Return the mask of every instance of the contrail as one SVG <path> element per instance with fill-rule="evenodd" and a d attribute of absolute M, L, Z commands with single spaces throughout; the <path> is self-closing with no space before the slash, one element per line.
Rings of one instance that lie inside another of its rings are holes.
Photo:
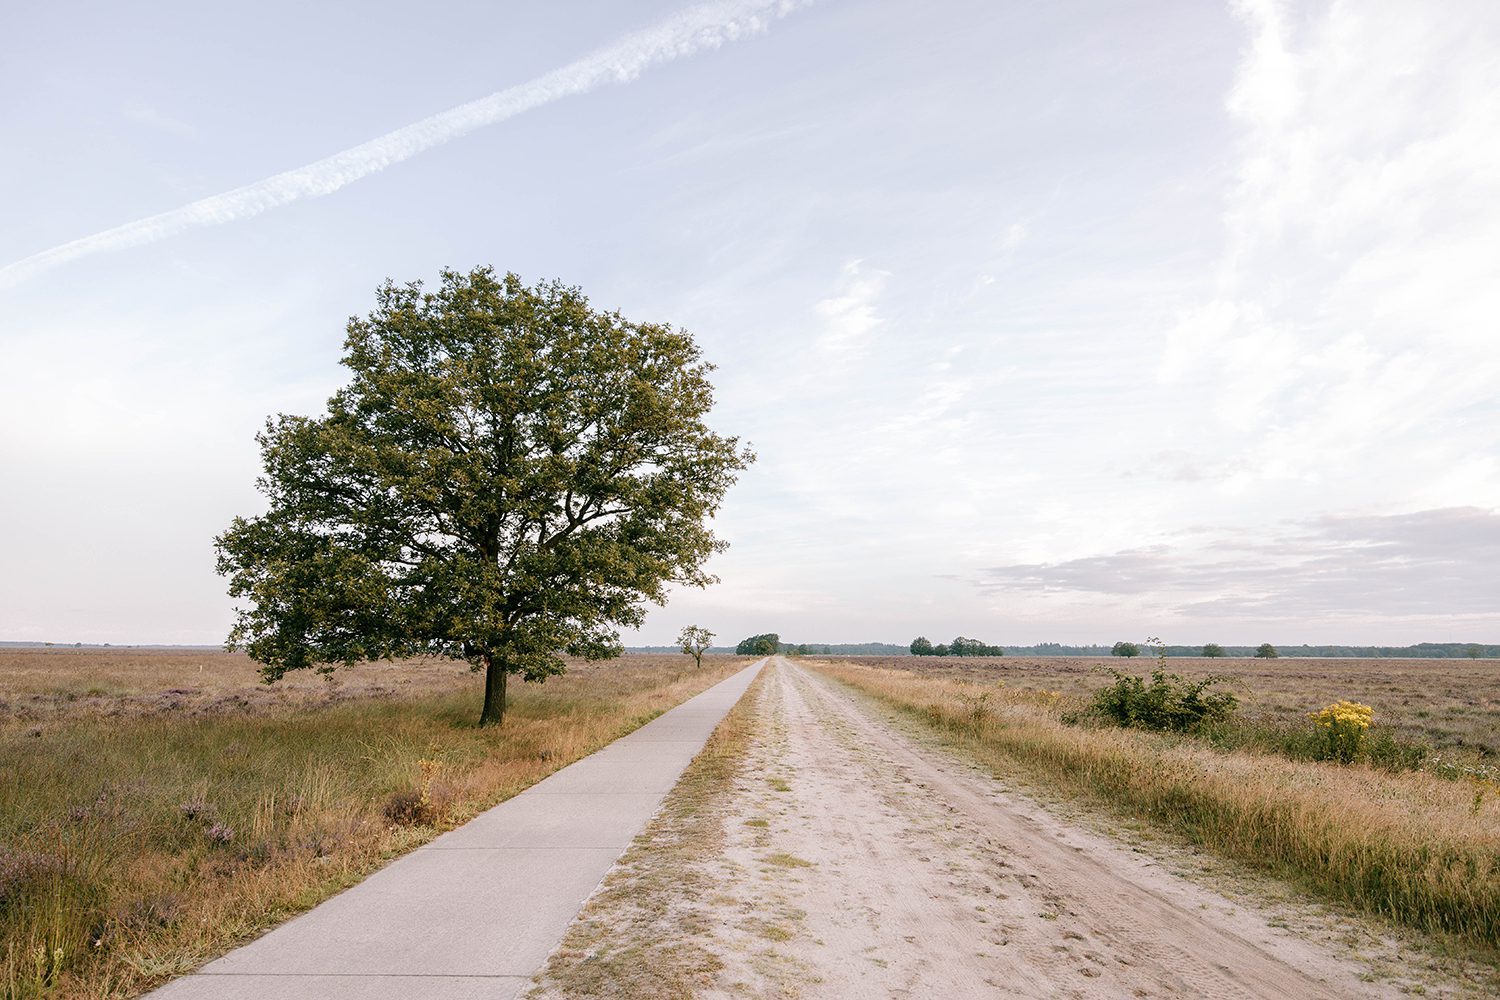
<path fill-rule="evenodd" d="M 44 271 L 85 256 L 147 244 L 193 228 L 238 221 L 302 199 L 326 195 L 371 174 L 471 132 L 572 95 L 582 94 L 610 82 L 629 82 L 650 67 L 757 34 L 810 0 L 718 0 L 683 9 L 650 27 L 635 32 L 576 61 L 521 84 L 437 114 L 312 163 L 170 210 L 53 247 L 0 268 L 0 288 L 12 287 Z"/>

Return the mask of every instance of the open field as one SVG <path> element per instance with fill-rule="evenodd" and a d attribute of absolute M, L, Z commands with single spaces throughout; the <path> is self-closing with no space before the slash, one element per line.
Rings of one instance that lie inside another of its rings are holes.
<path fill-rule="evenodd" d="M 1316 659 L 1172 658 L 1167 661 L 1167 670 L 1189 676 L 1220 674 L 1230 679 L 1223 687 L 1239 696 L 1246 720 L 1303 725 L 1308 713 L 1341 698 L 1370 704 L 1375 709 L 1377 725 L 1387 726 L 1403 737 L 1429 742 L 1434 748 L 1472 751 L 1480 755 L 1500 758 L 1500 661 L 1457 659 Z M 840 657 L 837 662 L 908 671 L 925 676 L 983 681 L 1001 679 L 1009 686 L 1030 690 L 1054 690 L 1066 696 L 1086 696 L 1109 681 L 1106 667 L 1144 675 L 1156 667 L 1156 659 L 1146 650 L 1137 658 L 1029 657 L 978 658 L 914 657 Z"/>
<path fill-rule="evenodd" d="M 1080 692 L 1087 674 L 1060 670 L 1056 664 L 959 665 L 956 669 L 893 669 L 843 662 L 819 664 L 819 669 L 924 724 L 998 773 L 1041 785 L 1172 834 L 1226 858 L 1280 875 L 1319 895 L 1449 939 L 1492 962 L 1500 948 L 1500 804 L 1492 796 L 1477 800 L 1474 786 L 1419 771 L 1392 774 L 1363 766 L 1304 761 L 1244 750 L 1225 752 L 1192 737 L 1065 723 L 1074 700 L 1040 690 L 1070 676 Z M 1383 690 L 1387 699 L 1416 698 L 1418 682 L 1389 677 L 1358 690 L 1337 692 L 1332 680 L 1307 698 L 1310 708 L 1331 695 L 1362 696 L 1366 690 Z M 1266 683 L 1277 665 L 1257 669 L 1264 704 L 1293 700 L 1290 685 Z M 1382 675 L 1365 666 L 1367 682 Z M 1449 689 L 1448 699 L 1464 701 L 1457 690 Z M 1477 690 L 1468 703 L 1484 704 Z"/>
<path fill-rule="evenodd" d="M 322 707 L 350 700 L 453 693 L 476 684 L 466 664 L 442 660 L 369 663 L 325 677 L 310 671 L 293 672 L 272 686 L 261 682 L 257 664 L 244 654 L 210 649 L 80 649 L 52 647 L 48 648 L 0 648 L 0 720 L 42 721 L 87 716 L 99 718 L 141 717 L 167 713 L 177 716 L 205 716 Z"/>
<path fill-rule="evenodd" d="M 701 672 L 684 656 L 630 657 L 602 664 L 581 664 L 540 686 L 515 684 L 506 724 L 497 730 L 475 727 L 481 681 L 461 666 L 431 663 L 365 666 L 341 673 L 335 683 L 307 675 L 268 690 L 245 657 L 194 651 L 0 650 L 0 694 L 6 705 L 0 730 L 0 991 L 10 998 L 126 996 L 192 968 L 230 944 L 310 906 L 407 850 L 645 722 L 744 665 L 739 657 L 708 657 Z"/>

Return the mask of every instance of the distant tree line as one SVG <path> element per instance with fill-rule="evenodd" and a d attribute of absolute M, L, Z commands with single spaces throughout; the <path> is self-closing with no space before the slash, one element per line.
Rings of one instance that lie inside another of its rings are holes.
<path fill-rule="evenodd" d="M 892 650 L 904 652 L 904 648 L 882 643 L 846 644 L 833 644 L 783 643 L 777 633 L 767 633 L 742 639 L 733 651 L 738 654 L 760 656 L 780 654 L 795 656 L 820 655 L 893 655 Z"/>
<path fill-rule="evenodd" d="M 987 644 L 980 640 L 959 636 L 950 643 L 934 645 L 925 636 L 920 636 L 913 640 L 909 647 L 910 654 L 916 656 L 996 657 L 1005 655 L 1003 648 Z"/>
<path fill-rule="evenodd" d="M 1500 658 L 1500 645 L 1465 643 L 1423 643 L 1405 647 L 1320 645 L 1278 646 L 1268 643 L 1252 646 L 1221 645 L 1217 643 L 1208 643 L 1202 646 L 1170 645 L 1163 647 L 1168 657 L 1250 657 L 1269 658 L 1284 657 L 1409 658 Z M 1055 644 L 1043 644 L 1037 647 L 1008 647 L 1012 654 L 1049 655 L 1099 655 L 1102 651 L 1116 655 L 1139 655 L 1139 647 L 1132 653 L 1121 652 L 1122 647 L 1132 647 L 1134 643 L 1122 642 L 1105 651 L 1102 647 L 1062 647 Z"/>
<path fill-rule="evenodd" d="M 1065 644 L 1053 642 L 1044 642 L 1028 646 L 1010 644 L 1005 647 L 1010 655 L 1051 656 L 1101 656 L 1110 654 L 1111 646 L 1096 644 Z"/>
<path fill-rule="evenodd" d="M 784 651 L 778 633 L 768 633 L 749 637 L 740 641 L 736 647 L 735 653 L 739 655 L 760 656 L 774 655 Z"/>
<path fill-rule="evenodd" d="M 908 646 L 880 642 L 835 644 L 827 643 L 803 643 L 793 644 L 780 641 L 779 636 L 775 636 L 777 652 L 787 655 L 849 655 L 872 656 L 903 656 L 909 653 Z M 681 646 L 649 645 L 627 647 L 625 651 L 632 654 L 660 654 L 681 652 Z M 754 640 L 773 637 L 772 632 L 745 640 L 736 646 L 712 646 L 705 649 L 705 653 L 729 654 L 740 652 L 747 642 L 754 646 Z M 745 653 L 744 655 L 770 655 Z"/>
<path fill-rule="evenodd" d="M 1475 658 L 1500 659 L 1500 644 L 1458 643 L 1423 643 L 1405 647 L 1320 645 L 1272 646 L 1280 656 L 1297 657 L 1396 658 Z M 776 637 L 778 652 L 794 655 L 835 655 L 902 656 L 916 653 L 911 647 L 879 642 L 834 644 L 818 643 L 784 644 Z M 1006 656 L 1076 656 L 1095 657 L 1112 655 L 1113 646 L 1098 644 L 1076 645 L 1045 642 L 1029 646 L 1009 645 L 1003 647 Z M 1228 646 L 1209 643 L 1202 645 L 1173 645 L 1164 647 L 1168 657 L 1255 657 L 1260 649 L 1256 646 Z M 639 646 L 626 649 L 632 653 L 671 653 L 681 651 L 679 646 Z M 740 647 L 716 646 L 707 651 L 714 653 L 736 653 Z M 41 645 L 37 643 L 0 643 L 4 645 Z M 950 651 L 947 655 L 1002 655 L 998 654 L 954 654 Z M 943 646 L 933 646 L 932 656 Z"/>
<path fill-rule="evenodd" d="M 1224 647 L 1216 643 L 1205 644 L 1199 651 L 1182 654 L 1175 654 L 1169 651 L 1173 648 L 1188 648 L 1186 647 L 1170 647 L 1148 640 L 1151 649 L 1159 656 L 1184 655 L 1211 658 L 1218 658 L 1226 655 Z M 1113 656 L 1132 658 L 1141 654 L 1141 647 L 1136 643 L 1128 641 L 1115 642 L 1110 651 Z M 1253 653 L 1253 657 L 1270 659 L 1279 657 L 1277 649 L 1270 643 L 1262 643 Z"/>

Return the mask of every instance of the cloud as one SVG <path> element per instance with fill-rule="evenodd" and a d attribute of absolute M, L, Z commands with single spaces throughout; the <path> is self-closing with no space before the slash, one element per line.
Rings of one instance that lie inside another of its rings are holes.
<path fill-rule="evenodd" d="M 997 279 L 997 272 L 1009 264 L 1017 251 L 1030 235 L 1028 224 L 1022 220 L 1012 223 L 1003 230 L 997 243 L 997 252 L 994 258 L 986 264 L 985 270 L 980 274 L 979 281 L 982 286 L 992 285 Z"/>
<path fill-rule="evenodd" d="M 1403 0 L 1377 5 L 1338 2 L 1315 4 L 1293 16 L 1278 0 L 1243 0 L 1232 5 L 1248 36 L 1226 108 L 1237 129 L 1236 162 L 1224 211 L 1225 248 L 1211 289 L 1168 326 L 1156 376 L 1175 393 L 1202 392 L 1193 402 L 1205 436 L 1216 439 L 1246 483 L 1304 478 L 1310 470 L 1356 478 L 1394 453 L 1437 465 L 1482 447 L 1468 434 L 1434 439 L 1434 427 L 1463 432 L 1474 409 L 1491 401 L 1500 361 L 1493 345 L 1493 317 L 1500 312 L 1500 106 L 1499 7 L 1481 3 L 1446 6 Z"/>
<path fill-rule="evenodd" d="M 581 94 L 606 84 L 631 82 L 646 69 L 766 31 L 771 23 L 803 5 L 808 0 L 717 0 L 683 9 L 652 26 L 627 35 L 585 57 L 529 81 L 429 117 L 307 165 L 161 213 L 56 246 L 0 268 L 0 288 L 14 286 L 42 272 L 83 257 L 155 242 L 190 229 L 239 221 L 303 199 L 327 195 L 351 183 L 476 130 L 570 96 Z"/>
<path fill-rule="evenodd" d="M 155 130 L 181 136 L 192 136 L 195 130 L 187 123 L 155 107 L 139 102 L 133 102 L 126 105 L 121 112 L 127 120 Z"/>
<path fill-rule="evenodd" d="M 887 271 L 866 269 L 862 260 L 854 259 L 845 264 L 842 270 L 838 294 L 817 303 L 814 309 L 824 322 L 824 331 L 817 341 L 819 349 L 832 353 L 846 353 L 862 349 L 868 335 L 882 322 L 874 307 L 890 275 Z"/>
<path fill-rule="evenodd" d="M 1156 598 L 1184 617 L 1298 620 L 1384 616 L 1500 616 L 1494 595 L 1500 592 L 1500 510 L 1458 506 L 1394 515 L 1330 515 L 1284 525 L 1280 533 L 1263 537 L 1240 533 L 1143 547 L 1053 563 L 1005 565 L 982 570 L 977 582 L 983 590 L 1099 595 L 1116 598 Z"/>

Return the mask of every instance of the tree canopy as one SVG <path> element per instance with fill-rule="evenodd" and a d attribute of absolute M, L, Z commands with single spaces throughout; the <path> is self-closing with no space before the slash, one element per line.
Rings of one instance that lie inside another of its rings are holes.
<path fill-rule="evenodd" d="M 375 311 L 349 321 L 342 363 L 351 374 L 321 417 L 277 416 L 258 437 L 265 471 L 258 483 L 269 504 L 263 516 L 236 519 L 216 541 L 219 568 L 240 604 L 229 642 L 261 662 L 268 682 L 291 670 L 426 654 L 463 660 L 487 673 L 482 723 L 501 721 L 508 674 L 538 681 L 563 670 L 562 653 L 596 660 L 619 654 L 618 628 L 642 623 L 645 602 L 664 603 L 666 584 L 709 585 L 703 562 L 726 546 L 706 526 L 739 472 L 754 459 L 736 438 L 717 435 L 704 422 L 714 400 L 708 365 L 688 332 L 594 310 L 579 289 L 552 282 L 526 287 L 518 276 L 480 268 L 466 274 L 446 270 L 436 291 L 388 282 L 378 290 Z"/>
<path fill-rule="evenodd" d="M 764 656 L 777 654 L 782 648 L 779 635 L 774 632 L 749 637 L 740 641 L 736 648 L 736 654 L 741 655 Z"/>
<path fill-rule="evenodd" d="M 1223 647 L 1216 643 L 1207 643 L 1202 647 L 1201 656 L 1209 658 L 1220 658 L 1225 656 L 1225 651 Z"/>
<path fill-rule="evenodd" d="M 1130 658 L 1140 655 L 1140 648 L 1138 644 L 1128 641 L 1120 641 L 1115 643 L 1111 650 L 1111 655 Z"/>
<path fill-rule="evenodd" d="M 980 640 L 959 636 L 950 643 L 934 646 L 926 637 L 920 636 L 912 641 L 909 648 L 912 655 L 919 656 L 997 657 L 1005 655 L 1002 647 L 987 644 Z"/>
<path fill-rule="evenodd" d="M 1276 648 L 1271 643 L 1267 642 L 1261 644 L 1255 651 L 1254 656 L 1258 658 L 1277 658 L 1279 654 Z"/>

